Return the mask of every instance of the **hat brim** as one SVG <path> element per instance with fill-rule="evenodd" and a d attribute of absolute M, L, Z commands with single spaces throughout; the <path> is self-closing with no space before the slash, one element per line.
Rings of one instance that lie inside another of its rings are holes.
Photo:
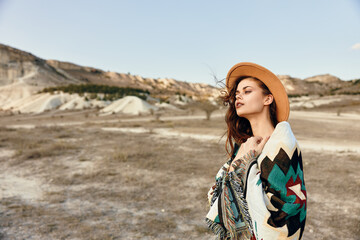
<path fill-rule="evenodd" d="M 289 116 L 290 110 L 288 96 L 284 87 L 280 80 L 277 76 L 267 69 L 257 64 L 249 62 L 242 62 L 233 66 L 229 71 L 227 75 L 226 82 L 226 87 L 229 92 L 233 88 L 235 83 L 238 78 L 246 76 L 258 78 L 260 80 L 266 85 L 272 94 L 274 98 L 276 104 L 277 118 L 278 122 L 287 121 Z"/>

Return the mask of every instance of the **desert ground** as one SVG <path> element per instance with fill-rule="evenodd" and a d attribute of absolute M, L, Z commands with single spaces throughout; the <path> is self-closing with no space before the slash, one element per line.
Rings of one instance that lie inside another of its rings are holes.
<path fill-rule="evenodd" d="M 204 221 L 207 211 L 207 193 L 219 168 L 228 158 L 224 149 L 225 131 L 224 110 L 215 112 L 210 120 L 205 120 L 205 115 L 198 111 L 190 115 L 163 115 L 157 120 L 150 115 L 132 117 L 115 114 L 101 117 L 93 110 L 76 111 L 51 111 L 40 114 L 5 115 L 0 117 L 0 239 L 205 239 L 213 239 L 214 235 L 207 229 Z M 338 112 L 332 109 L 316 108 L 309 111 L 291 111 L 289 122 L 302 150 L 305 180 L 308 198 L 307 220 L 303 239 L 359 239 L 360 231 L 360 118 L 359 110 Z"/>

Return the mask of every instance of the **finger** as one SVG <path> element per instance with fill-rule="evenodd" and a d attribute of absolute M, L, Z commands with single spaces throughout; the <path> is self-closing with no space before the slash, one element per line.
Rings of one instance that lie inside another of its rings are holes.
<path fill-rule="evenodd" d="M 260 142 L 259 146 L 262 150 L 264 146 L 270 137 L 269 135 L 268 137 L 267 137 L 263 140 Z"/>
<path fill-rule="evenodd" d="M 254 140 L 258 145 L 260 143 L 263 138 L 260 136 L 256 136 L 255 135 Z"/>

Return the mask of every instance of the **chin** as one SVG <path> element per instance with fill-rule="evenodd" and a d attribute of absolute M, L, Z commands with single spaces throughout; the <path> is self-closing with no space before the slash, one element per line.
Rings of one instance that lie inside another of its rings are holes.
<path fill-rule="evenodd" d="M 237 116 L 239 117 L 246 118 L 247 120 L 246 114 L 244 112 L 240 111 L 236 111 Z"/>
<path fill-rule="evenodd" d="M 244 117 L 243 114 L 242 114 L 237 111 L 236 110 L 237 116 L 242 117 Z"/>

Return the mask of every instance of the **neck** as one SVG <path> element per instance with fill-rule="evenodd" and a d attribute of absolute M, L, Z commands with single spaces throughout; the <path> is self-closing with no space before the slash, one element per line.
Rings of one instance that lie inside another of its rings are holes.
<path fill-rule="evenodd" d="M 273 126 L 269 115 L 258 115 L 257 117 L 251 118 L 249 120 L 251 127 L 253 135 L 254 136 L 259 136 L 263 138 L 264 140 L 267 136 L 271 136 L 275 128 Z"/>

